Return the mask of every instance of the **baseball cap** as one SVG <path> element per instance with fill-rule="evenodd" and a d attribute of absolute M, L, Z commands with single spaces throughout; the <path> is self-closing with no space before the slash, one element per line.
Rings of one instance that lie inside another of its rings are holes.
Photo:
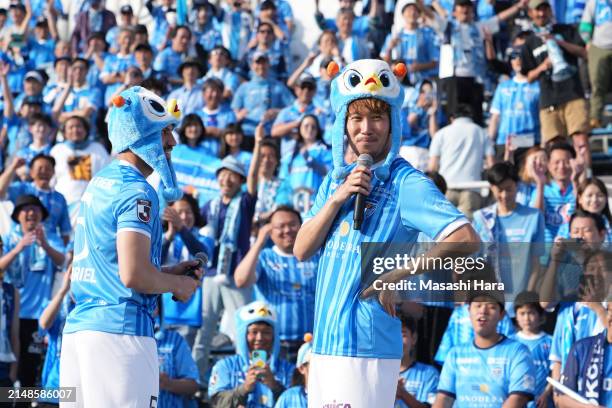
<path fill-rule="evenodd" d="M 38 71 L 34 70 L 27 72 L 24 78 L 24 80 L 32 79 L 36 80 L 40 83 L 44 83 L 45 82 L 43 77 L 42 76 Z"/>
<path fill-rule="evenodd" d="M 269 61 L 269 57 L 268 57 L 267 53 L 260 51 L 255 51 L 252 57 L 252 61 L 256 61 L 262 58 L 264 58 Z"/>
<path fill-rule="evenodd" d="M 226 156 L 222 161 L 220 166 L 216 172 L 217 176 L 222 169 L 226 169 L 238 174 L 246 179 L 246 171 L 242 163 L 239 162 L 235 157 L 231 156 Z"/>
<path fill-rule="evenodd" d="M 528 7 L 531 9 L 535 9 L 544 4 L 550 5 L 550 4 L 548 0 L 530 0 L 528 4 Z"/>
<path fill-rule="evenodd" d="M 123 5 L 120 9 L 120 13 L 123 14 L 133 14 L 133 10 L 131 6 L 129 5 Z"/>
<path fill-rule="evenodd" d="M 303 74 L 298 80 L 296 84 L 299 87 L 309 86 L 315 88 L 316 88 L 316 80 L 312 76 L 307 74 Z"/>

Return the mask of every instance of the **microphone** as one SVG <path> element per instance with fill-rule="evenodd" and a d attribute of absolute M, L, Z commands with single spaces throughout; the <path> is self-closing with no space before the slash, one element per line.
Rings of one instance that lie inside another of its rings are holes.
<path fill-rule="evenodd" d="M 355 200 L 353 222 L 353 230 L 360 230 L 363 220 L 364 216 L 365 204 L 365 200 L 366 196 L 360 193 L 358 193 Z M 373 163 L 373 159 L 371 155 L 367 154 L 360 154 L 357 160 L 357 165 L 365 167 L 369 169 Z"/>
<path fill-rule="evenodd" d="M 195 254 L 194 259 L 198 261 L 199 262 L 195 265 L 191 266 L 186 269 L 184 275 L 187 276 L 191 277 L 194 279 L 198 279 L 195 273 L 196 270 L 204 266 L 208 263 L 208 257 L 206 253 L 204 252 L 199 252 Z M 171 300 L 178 301 L 178 299 L 173 295 Z"/>

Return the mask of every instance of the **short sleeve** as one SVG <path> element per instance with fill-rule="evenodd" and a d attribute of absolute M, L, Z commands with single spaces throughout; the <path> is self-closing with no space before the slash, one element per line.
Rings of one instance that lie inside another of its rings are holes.
<path fill-rule="evenodd" d="M 427 376 L 422 385 L 421 395 L 425 397 L 425 400 L 420 401 L 422 402 L 432 404 L 433 404 L 438 387 L 440 376 L 435 368 L 431 367 L 428 371 Z"/>
<path fill-rule="evenodd" d="M 537 218 L 537 229 L 532 242 L 537 243 L 543 244 L 544 243 L 545 239 L 545 223 L 544 218 L 541 212 L 538 211 Z M 542 249 L 541 253 L 542 251 L 543 253 L 543 245 L 539 245 Z M 566 225 L 570 225 L 568 224 L 563 224 Z M 568 234 L 569 236 L 569 231 Z"/>
<path fill-rule="evenodd" d="M 245 86 L 247 85 L 246 83 L 241 85 L 237 88 L 235 95 L 232 97 L 231 108 L 235 110 L 239 110 L 243 108 L 244 106 L 244 99 L 243 95 L 245 92 Z"/>
<path fill-rule="evenodd" d="M 533 398 L 535 390 L 535 371 L 531 355 L 526 346 L 519 344 L 518 348 L 512 357 L 510 368 L 510 377 L 508 393 L 510 394 L 517 393 L 526 395 Z"/>
<path fill-rule="evenodd" d="M 440 157 L 441 155 L 442 143 L 443 134 L 439 131 L 433 136 L 429 151 L 429 156 L 432 157 Z"/>
<path fill-rule="evenodd" d="M 157 196 L 144 186 L 135 185 L 120 191 L 119 196 L 115 205 L 115 215 L 117 222 L 117 232 L 124 231 L 132 231 L 142 233 L 150 238 L 153 230 L 153 222 L 152 217 L 157 216 L 158 210 Z"/>
<path fill-rule="evenodd" d="M 456 398 L 457 391 L 456 388 L 456 347 L 450 351 L 444 362 L 438 385 L 438 392 L 445 394 L 453 398 Z"/>
<path fill-rule="evenodd" d="M 321 185 L 318 190 L 314 203 L 307 215 L 304 218 L 304 223 L 314 217 L 321 209 L 327 201 L 330 194 L 331 177 L 329 173 L 324 179 Z"/>
<path fill-rule="evenodd" d="M 209 381 L 208 393 L 211 398 L 218 393 L 224 391 L 231 390 L 232 388 L 231 383 L 232 385 L 231 378 L 232 373 L 229 365 L 229 357 L 217 362 L 213 367 Z"/>
<path fill-rule="evenodd" d="M 464 215 L 454 206 L 448 201 L 429 179 L 419 173 L 415 172 L 404 177 L 399 188 L 399 200 L 402 204 L 400 208 L 401 219 L 404 226 L 420 231 L 431 237 L 435 240 L 439 239 L 442 233 L 448 234 L 452 232 L 446 229 L 454 223 L 463 221 L 468 222 Z"/>
<path fill-rule="evenodd" d="M 502 112 L 501 93 L 501 91 L 503 88 L 500 84 L 495 91 L 490 110 L 491 113 L 498 114 Z"/>
<path fill-rule="evenodd" d="M 273 123 L 273 126 L 286 123 L 290 121 L 288 117 L 288 113 L 289 109 L 285 108 L 278 113 Z"/>
<path fill-rule="evenodd" d="M 392 36 L 392 34 L 388 34 L 386 38 L 385 39 L 384 44 L 381 50 L 379 55 L 381 59 L 385 56 L 388 50 L 389 46 Z"/>
<path fill-rule="evenodd" d="M 61 211 L 59 221 L 60 234 L 64 235 L 70 235 L 72 228 L 69 215 L 68 208 L 65 198 L 62 195 L 59 201 L 61 204 Z"/>
<path fill-rule="evenodd" d="M 449 352 L 452 349 L 454 341 L 453 333 L 456 325 L 457 325 L 457 310 L 459 309 L 454 309 L 452 313 L 441 341 L 435 356 L 434 359 L 437 363 L 443 365 Z"/>
<path fill-rule="evenodd" d="M 550 363 L 556 362 L 561 363 L 562 359 L 561 353 L 562 345 L 561 346 L 562 338 L 562 333 L 567 317 L 563 310 L 559 312 L 555 326 L 552 338 L 551 347 L 549 357 Z"/>
<path fill-rule="evenodd" d="M 175 356 L 176 370 L 177 374 L 177 378 L 184 379 L 186 378 L 191 379 L 198 381 L 199 377 L 199 373 L 198 368 L 192 356 L 188 346 L 184 339 L 179 335 L 177 337 L 179 341 L 178 342 Z"/>

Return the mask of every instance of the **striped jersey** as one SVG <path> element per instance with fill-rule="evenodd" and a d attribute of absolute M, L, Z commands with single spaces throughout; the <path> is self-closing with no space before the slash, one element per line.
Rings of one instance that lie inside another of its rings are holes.
<path fill-rule="evenodd" d="M 443 237 L 468 221 L 464 216 L 444 197 L 430 180 L 403 159 L 397 157 L 390 167 L 390 178 L 384 182 L 373 176 L 371 193 L 366 199 L 364 219 L 361 231 L 352 230 L 354 197 L 350 198 L 339 211 L 324 242 L 317 275 L 313 352 L 317 354 L 369 358 L 382 358 L 399 359 L 402 355 L 401 326 L 399 319 L 392 317 L 384 311 L 379 302 L 373 299 L 364 300 L 359 297 L 364 288 L 361 283 L 361 243 L 374 242 L 415 243 L 420 231 L 434 238 Z M 307 219 L 316 215 L 340 185 L 328 175 L 323 182 Z"/>
<path fill-rule="evenodd" d="M 444 364 L 450 350 L 455 346 L 472 342 L 474 338 L 474 331 L 470 319 L 468 305 L 466 304 L 455 308 L 452 313 L 446 329 L 436 354 L 434 360 L 440 364 Z M 497 325 L 497 332 L 504 335 L 509 336 L 515 333 L 515 329 L 510 318 L 509 319 L 508 313 L 504 313 L 504 315 Z"/>
<path fill-rule="evenodd" d="M 404 381 L 404 386 L 405 390 L 412 394 L 414 398 L 423 403 L 430 405 L 432 405 L 435 399 L 439 378 L 439 372 L 435 367 L 418 362 L 416 362 L 405 370 L 400 372 L 400 376 Z M 408 408 L 408 406 L 402 401 L 398 399 L 395 403 L 394 408 Z"/>
<path fill-rule="evenodd" d="M 566 189 L 562 192 L 559 186 L 554 180 L 544 186 L 544 208 L 545 232 L 545 242 L 553 242 L 561 225 L 565 223 L 569 223 L 571 215 L 574 211 L 576 199 L 571 182 Z M 537 194 L 537 190 L 533 189 L 530 206 L 534 207 Z"/>
<path fill-rule="evenodd" d="M 536 401 L 544 391 L 547 384 L 546 379 L 549 373 L 549 356 L 551 348 L 552 337 L 542 331 L 540 334 L 528 337 L 527 335 L 521 332 L 518 332 L 510 338 L 527 346 L 531 354 L 533 361 L 535 373 L 535 385 L 534 398 Z M 527 408 L 536 408 L 536 403 L 532 400 L 527 406 Z"/>
<path fill-rule="evenodd" d="M 510 395 L 515 393 L 525 395 L 532 399 L 534 394 L 535 379 L 532 358 L 527 347 L 520 343 L 510 339 L 503 337 L 498 343 L 491 347 L 484 349 L 476 346 L 473 342 L 454 347 L 445 360 L 438 387 L 438 392 L 448 395 L 455 399 L 454 407 L 461 408 L 473 407 L 486 408 L 499 408 Z"/>
<path fill-rule="evenodd" d="M 76 302 L 75 308 L 68 316 L 64 333 L 71 333 L 86 330 L 141 336 L 153 337 L 153 322 L 152 313 L 156 305 L 157 295 L 145 295 L 125 287 L 119 276 L 116 242 L 118 231 L 134 231 L 149 237 L 151 241 L 150 262 L 159 269 L 161 262 L 162 233 L 157 194 L 153 188 L 136 168 L 126 162 L 114 161 L 92 179 L 83 195 L 75 231 L 74 254 L 71 290 Z"/>
<path fill-rule="evenodd" d="M 275 408 L 307 408 L 308 406 L 307 395 L 304 386 L 294 386 L 290 388 L 283 392 L 276 403 Z"/>
<path fill-rule="evenodd" d="M 276 311 L 278 318 L 277 326 L 279 330 L 279 336 L 281 340 L 302 340 L 305 333 L 312 332 L 314 316 L 314 305 L 318 256 L 313 256 L 308 261 L 300 262 L 294 255 L 283 253 L 277 246 L 263 249 L 258 258 L 256 269 L 257 282 L 255 286 L 255 296 L 257 300 L 263 300 L 271 304 Z"/>
<path fill-rule="evenodd" d="M 508 136 L 511 135 L 525 136 L 529 135 L 534 139 L 536 144 L 539 143 L 539 100 L 540 90 L 538 81 L 530 83 L 525 80 L 520 80 L 513 78 L 499 84 L 495 91 L 490 111 L 499 115 L 499 125 L 496 144 L 500 145 L 504 145 Z"/>

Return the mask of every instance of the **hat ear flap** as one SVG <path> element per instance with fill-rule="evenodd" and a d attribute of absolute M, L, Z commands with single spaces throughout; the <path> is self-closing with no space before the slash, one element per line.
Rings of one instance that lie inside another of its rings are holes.
<path fill-rule="evenodd" d="M 332 78 L 334 78 L 339 72 L 339 65 L 334 61 L 330 61 L 326 68 L 327 74 Z"/>

